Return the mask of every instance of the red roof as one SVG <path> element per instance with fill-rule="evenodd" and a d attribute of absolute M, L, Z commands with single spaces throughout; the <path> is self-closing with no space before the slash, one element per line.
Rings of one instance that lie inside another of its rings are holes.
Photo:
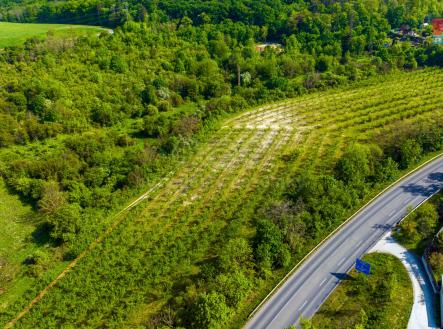
<path fill-rule="evenodd" d="M 433 29 L 433 33 L 435 36 L 442 35 L 443 35 L 443 19 L 441 18 L 437 19 L 433 19 L 432 22 Z"/>

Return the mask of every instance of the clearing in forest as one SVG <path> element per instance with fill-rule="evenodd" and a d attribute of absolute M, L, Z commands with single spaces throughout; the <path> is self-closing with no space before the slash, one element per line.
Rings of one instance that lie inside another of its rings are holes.
<path fill-rule="evenodd" d="M 387 76 L 355 87 L 321 92 L 262 107 L 236 116 L 226 121 L 221 129 L 194 155 L 135 208 L 126 213 L 120 225 L 91 251 L 22 318 L 16 324 L 17 328 L 82 327 L 134 327 L 142 323 L 172 298 L 179 298 L 185 290 L 192 290 L 194 280 L 205 260 L 215 257 L 217 248 L 229 234 L 227 223 L 237 222 L 247 238 L 253 234 L 249 220 L 257 207 L 278 182 L 301 169 L 330 170 L 345 147 L 354 141 L 364 141 L 373 134 L 394 126 L 400 121 L 433 120 L 442 111 L 443 97 L 443 70 L 425 70 Z M 14 306 L 10 314 L 17 314 L 29 301 Z"/>
<path fill-rule="evenodd" d="M 26 39 L 34 37 L 43 38 L 49 33 L 60 36 L 69 36 L 94 33 L 96 34 L 105 31 L 106 29 L 96 26 L 78 25 L 54 24 L 38 24 L 18 23 L 0 22 L 0 48 L 11 46 L 16 46 L 24 43 Z"/>

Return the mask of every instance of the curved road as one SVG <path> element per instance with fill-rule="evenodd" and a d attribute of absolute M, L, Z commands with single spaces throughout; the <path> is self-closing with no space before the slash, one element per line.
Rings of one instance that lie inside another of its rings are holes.
<path fill-rule="evenodd" d="M 438 191 L 443 187 L 443 156 L 431 162 L 414 173 L 394 185 L 374 200 L 318 248 L 257 311 L 244 327 L 248 329 L 282 329 L 297 323 L 300 316 L 311 318 L 340 281 L 353 266 L 356 258 L 366 253 L 389 230 L 406 215 L 408 206 L 416 207 Z"/>

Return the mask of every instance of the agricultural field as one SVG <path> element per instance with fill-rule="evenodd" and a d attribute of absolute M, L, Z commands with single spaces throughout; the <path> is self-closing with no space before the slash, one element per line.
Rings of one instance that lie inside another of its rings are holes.
<path fill-rule="evenodd" d="M 28 39 L 34 37 L 42 38 L 46 37 L 49 33 L 56 36 L 62 36 L 64 37 L 89 34 L 97 34 L 107 30 L 101 27 L 82 25 L 49 24 L 38 24 L 18 23 L 0 22 L 0 48 L 11 46 L 16 46 L 24 43 Z"/>
<path fill-rule="evenodd" d="M 219 130 L 189 159 L 162 180 L 154 183 L 151 190 L 137 205 L 115 219 L 115 225 L 75 260 L 61 278 L 56 280 L 33 303 L 33 308 L 25 308 L 48 282 L 43 281 L 0 314 L 0 324 L 18 328 L 83 327 L 155 327 L 168 322 L 167 311 L 171 304 L 179 307 L 197 295 L 198 279 L 207 274 L 206 265 L 216 258 L 227 240 L 240 237 L 250 239 L 255 233 L 251 220 L 258 206 L 274 194 L 281 192 L 289 178 L 301 171 L 330 172 L 346 147 L 355 142 L 365 143 L 402 123 L 412 125 L 419 122 L 441 120 L 443 99 L 443 70 L 428 70 L 398 73 L 364 82 L 357 86 L 325 91 L 265 106 L 228 118 Z M 244 322 L 247 314 L 269 288 L 269 283 L 277 277 L 267 280 L 257 279 L 255 287 L 235 310 L 226 327 L 239 328 Z M 157 316 L 161 311 L 162 319 Z"/>
<path fill-rule="evenodd" d="M 406 270 L 400 261 L 392 255 L 377 253 L 364 256 L 364 260 L 372 264 L 371 275 L 367 277 L 353 270 L 344 281 L 329 297 L 312 320 L 314 328 L 334 329 L 341 328 L 358 328 L 358 326 L 373 328 L 382 328 L 403 329 L 407 327 L 413 301 L 413 294 L 412 285 Z"/>

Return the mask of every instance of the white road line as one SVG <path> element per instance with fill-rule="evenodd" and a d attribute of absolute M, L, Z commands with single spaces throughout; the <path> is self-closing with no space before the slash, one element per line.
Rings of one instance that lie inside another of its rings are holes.
<path fill-rule="evenodd" d="M 396 210 L 392 211 L 388 216 L 388 217 L 392 217 L 396 212 Z"/>
<path fill-rule="evenodd" d="M 319 288 L 320 287 L 326 282 L 327 278 L 326 278 L 319 284 Z"/>
<path fill-rule="evenodd" d="M 356 250 L 363 242 L 363 240 L 362 240 L 360 241 L 359 241 L 355 247 Z"/>
<path fill-rule="evenodd" d="M 346 259 L 346 257 L 343 257 L 338 264 L 338 266 L 341 266 L 342 264 Z"/>
<path fill-rule="evenodd" d="M 300 306 L 298 310 L 300 310 L 307 304 L 307 300 L 305 300 L 303 304 Z"/>

